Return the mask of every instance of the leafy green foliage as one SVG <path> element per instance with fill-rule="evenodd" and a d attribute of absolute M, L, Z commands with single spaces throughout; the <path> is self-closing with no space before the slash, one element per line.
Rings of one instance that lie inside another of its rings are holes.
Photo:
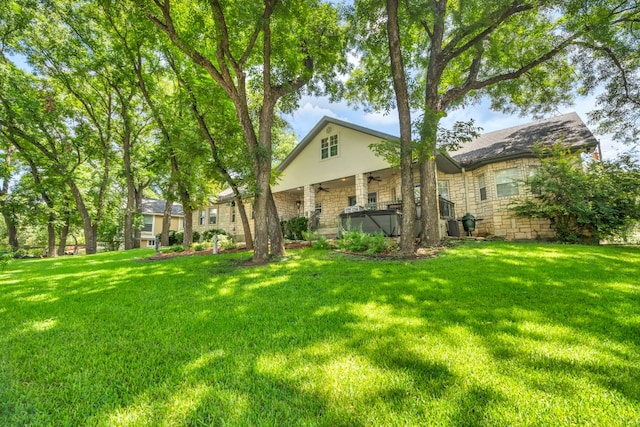
<path fill-rule="evenodd" d="M 605 238 L 619 236 L 640 220 L 640 198 L 637 191 L 640 186 L 640 165 L 630 157 L 622 158 L 614 162 L 604 161 L 592 161 L 584 166 L 579 157 L 559 145 L 539 152 L 541 165 L 536 174 L 527 181 L 535 191 L 534 197 L 516 202 L 510 208 L 518 217 L 539 218 L 549 219 L 559 241 L 573 243 L 584 241 L 598 241 Z"/>
<path fill-rule="evenodd" d="M 333 247 L 326 238 L 326 237 L 322 236 L 318 236 L 316 240 L 312 242 L 312 247 L 315 249 L 321 249 L 325 250 L 330 249 Z"/>
<path fill-rule="evenodd" d="M 281 225 L 284 237 L 291 240 L 304 240 L 304 233 L 308 231 L 308 218 L 300 216 L 286 220 L 281 221 Z"/>
<path fill-rule="evenodd" d="M 349 230 L 342 230 L 341 237 L 338 241 L 338 247 L 343 250 L 354 252 L 376 254 L 386 252 L 390 247 L 389 243 L 383 234 L 369 234 L 357 229 L 353 229 Z"/>
<path fill-rule="evenodd" d="M 218 235 L 219 236 L 223 235 L 227 235 L 226 231 L 222 229 L 210 229 L 202 232 L 202 240 L 205 241 L 210 241 L 212 240 L 214 235 Z"/>

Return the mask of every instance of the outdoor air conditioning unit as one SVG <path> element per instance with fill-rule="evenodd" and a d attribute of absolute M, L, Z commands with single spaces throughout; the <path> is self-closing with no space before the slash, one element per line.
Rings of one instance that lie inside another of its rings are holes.
<path fill-rule="evenodd" d="M 357 212 L 365 210 L 365 208 L 361 206 L 355 205 L 353 206 L 349 206 L 344 209 L 343 213 L 348 213 Z"/>

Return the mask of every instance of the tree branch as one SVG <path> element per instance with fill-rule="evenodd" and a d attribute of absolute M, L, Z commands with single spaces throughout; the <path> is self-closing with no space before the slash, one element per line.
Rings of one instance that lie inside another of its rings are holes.
<path fill-rule="evenodd" d="M 441 108 L 445 109 L 450 103 L 464 95 L 470 91 L 480 89 L 501 82 L 516 79 L 532 69 L 557 55 L 565 48 L 573 43 L 576 39 L 582 35 L 582 32 L 577 32 L 569 37 L 545 54 L 540 56 L 526 65 L 514 71 L 494 76 L 481 81 L 478 81 L 470 74 L 466 82 L 460 86 L 451 89 L 445 92 L 440 99 L 439 103 Z"/>
<path fill-rule="evenodd" d="M 523 4 L 521 0 L 515 0 L 508 9 L 503 12 L 495 19 L 489 19 L 493 23 L 486 28 L 460 47 L 456 48 L 457 43 L 477 30 L 482 27 L 483 21 L 477 21 L 475 24 L 465 28 L 461 33 L 451 39 L 443 49 L 443 53 L 447 62 L 461 54 L 484 39 L 510 17 L 516 14 L 533 9 L 532 5 Z"/>

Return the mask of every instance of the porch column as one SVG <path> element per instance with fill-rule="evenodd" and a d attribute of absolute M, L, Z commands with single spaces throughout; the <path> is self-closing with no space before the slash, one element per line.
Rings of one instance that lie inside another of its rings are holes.
<path fill-rule="evenodd" d="M 315 211 L 315 193 L 313 187 L 310 185 L 304 185 L 303 206 L 303 211 L 305 216 L 308 217 Z"/>
<path fill-rule="evenodd" d="M 368 200 L 368 183 L 365 174 L 356 174 L 355 177 L 356 204 L 360 206 L 366 207 Z"/>

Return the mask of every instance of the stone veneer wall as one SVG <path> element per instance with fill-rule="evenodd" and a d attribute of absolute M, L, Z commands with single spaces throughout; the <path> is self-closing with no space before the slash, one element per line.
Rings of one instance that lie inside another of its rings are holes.
<path fill-rule="evenodd" d="M 519 198 L 531 196 L 531 192 L 523 182 L 519 184 L 519 195 L 515 196 L 497 197 L 494 173 L 497 171 L 517 167 L 519 180 L 525 180 L 532 168 L 540 164 L 536 158 L 524 158 L 491 164 L 463 174 L 450 174 L 438 173 L 438 179 L 448 181 L 451 201 L 455 203 L 456 217 L 461 218 L 467 211 L 477 218 L 476 230 L 473 234 L 477 236 L 495 236 L 511 240 L 518 239 L 552 238 L 554 233 L 550 226 L 549 221 L 541 219 L 522 219 L 513 217 L 508 208 L 511 203 Z M 348 197 L 356 195 L 355 185 L 329 188 L 329 192 L 315 193 L 315 203 L 321 203 L 320 227 L 337 231 L 339 215 L 348 204 Z M 216 225 L 208 225 L 209 206 L 205 208 L 207 217 L 205 225 L 198 225 L 199 211 L 194 212 L 194 229 L 200 232 L 212 228 L 224 229 L 239 241 L 245 240 L 242 225 L 236 206 L 236 221 L 231 223 L 231 213 L 232 207 L 225 204 L 217 204 L 218 212 L 218 220 Z M 396 197 L 400 199 L 400 176 L 397 174 L 381 181 L 373 181 L 368 184 L 367 193 L 377 192 L 377 202 L 392 201 L 392 189 L 395 189 Z M 274 194 L 279 216 L 287 218 L 298 214 L 295 202 L 303 199 L 302 195 L 283 192 Z M 478 178 L 484 173 L 487 199 L 481 202 Z M 251 204 L 248 200 L 245 205 L 253 233 L 253 220 L 251 220 Z M 441 221 L 442 235 L 446 236 L 445 225 L 446 221 Z"/>
<path fill-rule="evenodd" d="M 534 158 L 522 158 L 490 164 L 464 174 L 438 174 L 438 180 L 448 180 L 451 198 L 455 204 L 457 217 L 462 217 L 467 211 L 479 219 L 474 235 L 502 237 L 509 240 L 518 239 L 552 238 L 554 233 L 548 220 L 515 218 L 509 210 L 510 204 L 519 199 L 532 196 L 530 190 L 523 182 L 519 182 L 519 195 L 498 197 L 496 188 L 495 177 L 496 172 L 505 169 L 518 168 L 518 180 L 525 180 L 532 169 L 539 165 L 539 161 Z M 483 201 L 480 200 L 480 189 L 478 185 L 478 178 L 484 174 L 485 180 L 487 199 Z M 466 209 L 464 175 L 467 175 L 468 209 Z"/>

